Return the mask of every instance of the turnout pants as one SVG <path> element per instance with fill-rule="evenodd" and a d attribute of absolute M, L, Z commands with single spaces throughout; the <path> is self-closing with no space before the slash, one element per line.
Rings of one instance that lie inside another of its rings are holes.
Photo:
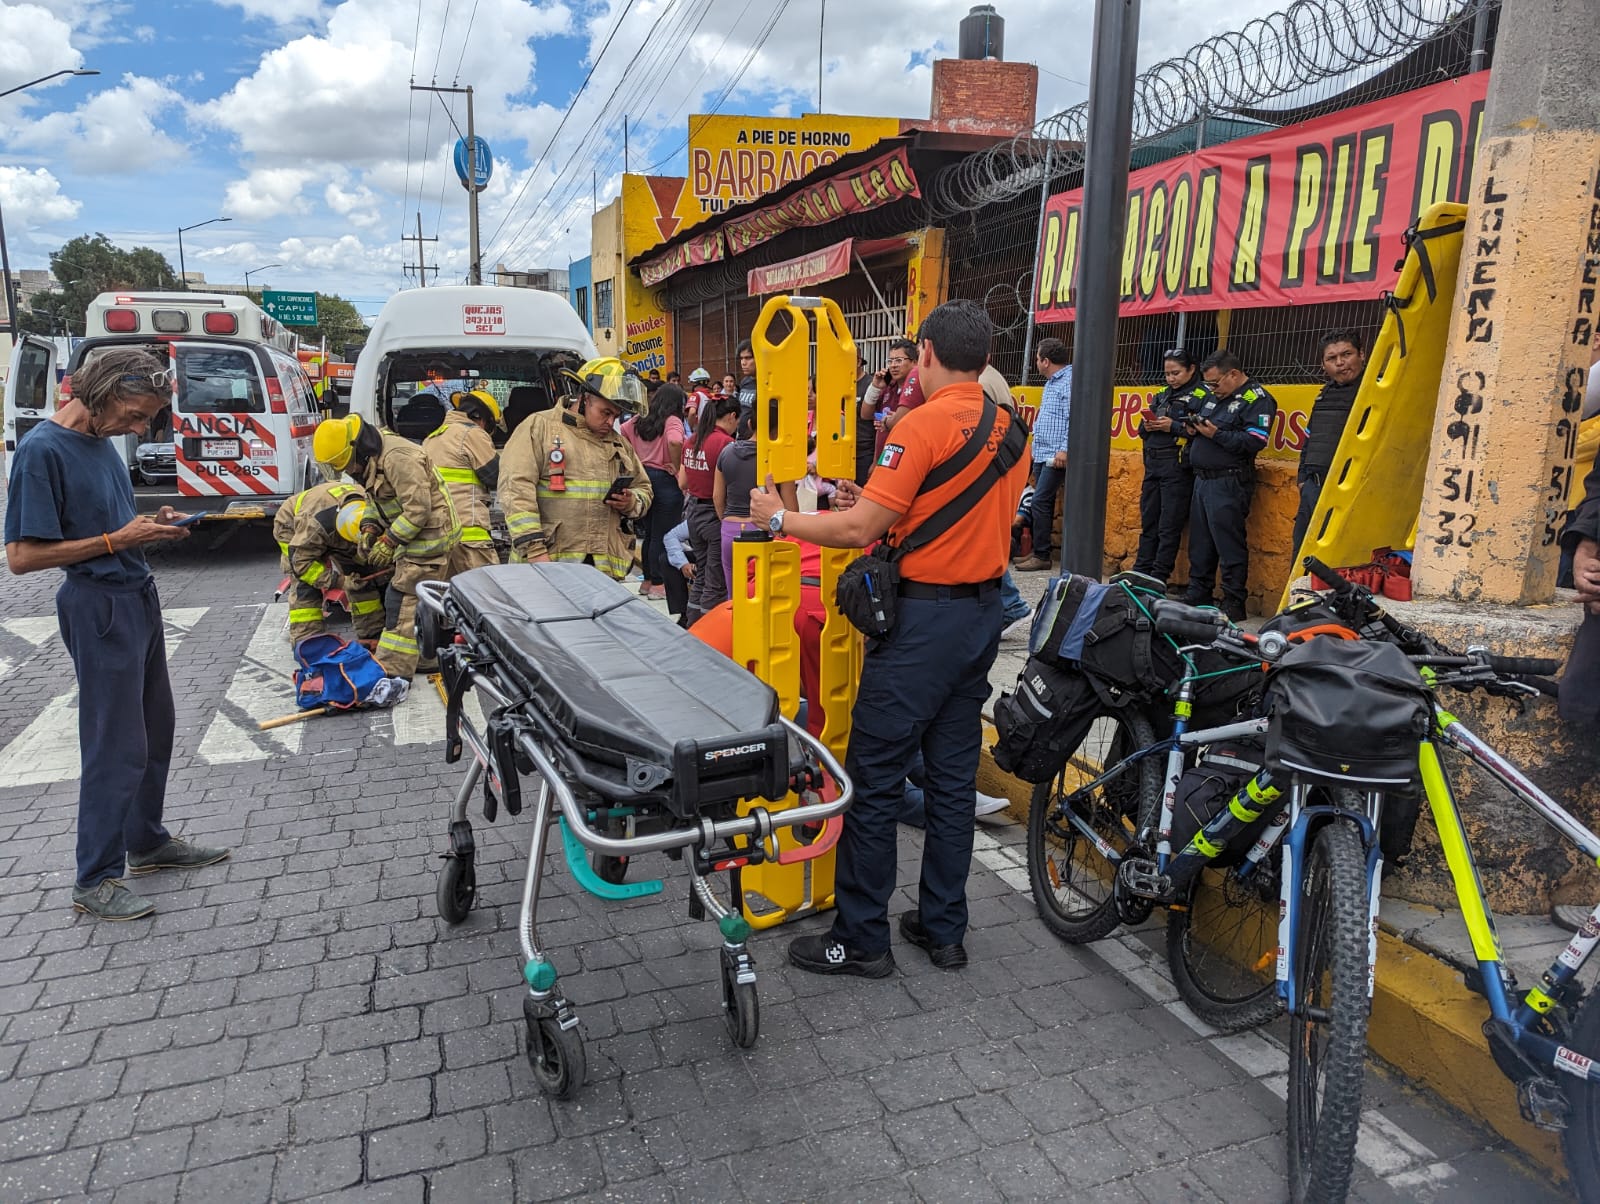
<path fill-rule="evenodd" d="M 1212 600 L 1213 584 L 1220 566 L 1222 603 L 1226 611 L 1243 611 L 1247 597 L 1248 553 L 1246 526 L 1255 484 L 1253 474 L 1206 477 L 1197 473 L 1194 487 L 1190 533 L 1190 575 L 1185 601 L 1204 605 Z"/>
<path fill-rule="evenodd" d="M 416 637 L 416 585 L 425 580 L 446 578 L 448 559 L 425 560 L 400 559 L 395 562 L 386 609 L 387 624 L 378 642 L 376 657 L 388 675 L 410 679 L 417 671 L 420 652 Z M 435 654 L 430 648 L 428 660 L 432 660 Z"/>
<path fill-rule="evenodd" d="M 1173 572 L 1183 533 L 1189 520 L 1194 483 L 1193 473 L 1173 456 L 1146 457 L 1140 499 L 1141 532 L 1134 570 L 1166 582 Z"/>
<path fill-rule="evenodd" d="M 492 541 L 480 541 L 468 542 L 462 541 L 451 548 L 447 563 L 447 575 L 451 578 L 475 568 L 500 564 L 499 557 Z"/>
<path fill-rule="evenodd" d="M 691 496 L 686 504 L 691 546 L 697 567 L 696 576 L 690 587 L 688 620 L 691 624 L 702 615 L 730 598 L 721 555 L 721 523 L 710 500 Z"/>
<path fill-rule="evenodd" d="M 78 681 L 78 722 L 81 753 L 76 883 L 86 888 L 123 874 L 126 854 L 149 852 L 170 839 L 162 820 L 175 725 L 174 702 L 168 675 L 160 601 L 153 577 L 130 589 L 90 585 L 68 577 L 57 594 L 58 623 Z"/>
<path fill-rule="evenodd" d="M 325 629 L 323 593 L 320 589 L 297 579 L 290 579 L 289 641 L 291 645 L 308 636 L 322 633 Z M 356 639 L 369 641 L 377 639 L 385 628 L 385 615 L 381 587 L 351 588 L 348 573 L 345 577 L 345 595 Z"/>
<path fill-rule="evenodd" d="M 973 844 L 976 778 L 982 737 L 980 710 L 989 693 L 988 673 L 996 658 L 1002 625 L 999 588 L 990 586 L 974 597 L 900 598 L 898 624 L 885 640 L 869 641 L 855 707 L 846 767 L 857 791 L 837 849 L 835 938 L 873 956 L 890 948 L 888 902 L 896 884 L 897 824 L 904 802 L 904 781 L 920 750 L 925 767 L 925 838 L 918 897 L 920 916 L 935 944 L 961 943 L 968 921 L 966 886 Z"/>

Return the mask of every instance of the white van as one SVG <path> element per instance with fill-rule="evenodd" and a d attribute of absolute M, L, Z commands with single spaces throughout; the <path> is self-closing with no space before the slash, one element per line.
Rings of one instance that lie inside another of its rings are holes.
<path fill-rule="evenodd" d="M 107 347 L 145 346 L 174 369 L 172 401 L 142 434 L 119 437 L 140 512 L 150 513 L 167 504 L 189 511 L 209 510 L 232 518 L 267 518 L 285 500 L 321 478 L 311 460 L 311 438 L 319 417 L 315 393 L 296 355 L 297 338 L 246 298 L 219 293 L 102 293 L 88 308 L 85 337 L 73 350 L 58 391 L 54 386 L 56 349 L 52 341 L 25 335 L 15 349 L 6 386 L 4 436 L 8 455 L 25 434 L 71 397 L 71 375 Z"/>
<path fill-rule="evenodd" d="M 440 426 L 448 403 L 437 391 L 424 391 L 429 367 L 439 367 L 446 378 L 448 389 L 485 389 L 503 406 L 507 433 L 527 417 L 554 404 L 565 394 L 558 375 L 560 368 L 578 365 L 598 354 L 588 331 L 565 296 L 541 291 L 499 286 L 441 286 L 400 291 L 389 299 L 374 322 L 356 362 L 350 393 L 350 411 L 418 442 Z"/>

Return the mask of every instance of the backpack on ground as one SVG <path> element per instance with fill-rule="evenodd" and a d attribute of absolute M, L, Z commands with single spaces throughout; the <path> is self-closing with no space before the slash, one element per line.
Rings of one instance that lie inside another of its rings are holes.
<path fill-rule="evenodd" d="M 304 637 L 294 645 L 294 656 L 297 666 L 293 676 L 298 707 L 303 710 L 326 707 L 342 710 L 355 708 L 368 702 L 376 686 L 386 680 L 384 670 L 366 648 L 330 633 L 320 633 Z"/>

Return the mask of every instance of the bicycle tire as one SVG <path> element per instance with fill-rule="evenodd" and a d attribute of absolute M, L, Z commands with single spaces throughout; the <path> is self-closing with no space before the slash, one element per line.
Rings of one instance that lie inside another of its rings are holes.
<path fill-rule="evenodd" d="M 1221 1032 L 1234 1033 L 1257 1027 L 1277 1017 L 1281 1008 L 1272 967 L 1277 944 L 1277 875 L 1262 864 L 1248 880 L 1239 880 L 1236 867 L 1204 871 L 1197 876 L 1184 906 L 1171 906 L 1167 912 L 1166 953 L 1174 985 L 1185 1004 L 1201 1019 Z"/>
<path fill-rule="evenodd" d="M 1294 972 L 1302 1014 L 1290 1016 L 1288 1097 L 1288 1155 L 1290 1196 L 1294 1204 L 1338 1204 L 1346 1198 L 1353 1169 L 1363 1094 L 1368 1015 L 1368 902 L 1364 849 L 1355 826 L 1335 820 L 1319 828 L 1311 840 L 1301 881 L 1301 915 Z"/>
<path fill-rule="evenodd" d="M 1039 914 L 1051 932 L 1071 943 L 1083 943 L 1103 938 L 1118 926 L 1119 918 L 1112 886 L 1115 872 L 1093 844 L 1055 820 L 1053 814 L 1070 792 L 1067 785 L 1093 776 L 1156 740 L 1150 721 L 1133 706 L 1103 711 L 1056 778 L 1036 786 L 1030 802 L 1027 842 L 1029 881 Z M 1133 833 L 1153 825 L 1160 805 L 1163 769 L 1160 759 L 1152 756 L 1078 801 L 1092 828 L 1114 847 L 1126 848 Z"/>
<path fill-rule="evenodd" d="M 1600 1084 L 1562 1075 L 1569 1106 L 1568 1125 L 1563 1134 L 1563 1149 L 1574 1187 L 1582 1204 L 1600 1204 Z M 1591 1059 L 1600 1062 L 1600 988 L 1591 991 L 1578 1010 L 1564 1044 Z"/>

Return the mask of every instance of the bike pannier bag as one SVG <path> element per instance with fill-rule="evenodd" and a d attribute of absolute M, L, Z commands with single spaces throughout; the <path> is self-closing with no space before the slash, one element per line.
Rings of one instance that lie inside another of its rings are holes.
<path fill-rule="evenodd" d="M 1271 718 L 1266 753 L 1270 767 L 1313 781 L 1359 789 L 1397 791 L 1411 787 L 1419 778 L 1418 749 L 1431 724 L 1430 696 L 1415 667 L 1396 645 L 1375 641 L 1352 641 L 1320 635 L 1286 653 L 1269 675 L 1265 701 Z"/>
<path fill-rule="evenodd" d="M 1170 846 L 1175 854 L 1183 850 L 1200 830 L 1223 810 L 1237 791 L 1261 768 L 1265 751 L 1259 742 L 1243 742 L 1236 744 L 1217 744 L 1204 749 L 1193 767 L 1186 770 L 1179 780 L 1174 801 Z M 1259 835 L 1272 821 L 1280 808 L 1268 808 L 1236 838 L 1229 841 L 1226 848 L 1212 863 L 1218 869 L 1240 863 Z"/>
<path fill-rule="evenodd" d="M 1093 683 L 1078 671 L 1035 657 L 1028 660 L 1013 691 L 1003 694 L 994 707 L 994 719 L 999 738 L 993 750 L 995 763 L 1001 770 L 1031 783 L 1049 782 L 1061 771 L 1070 755 L 1082 744 L 1094 721 L 1105 708 Z"/>

